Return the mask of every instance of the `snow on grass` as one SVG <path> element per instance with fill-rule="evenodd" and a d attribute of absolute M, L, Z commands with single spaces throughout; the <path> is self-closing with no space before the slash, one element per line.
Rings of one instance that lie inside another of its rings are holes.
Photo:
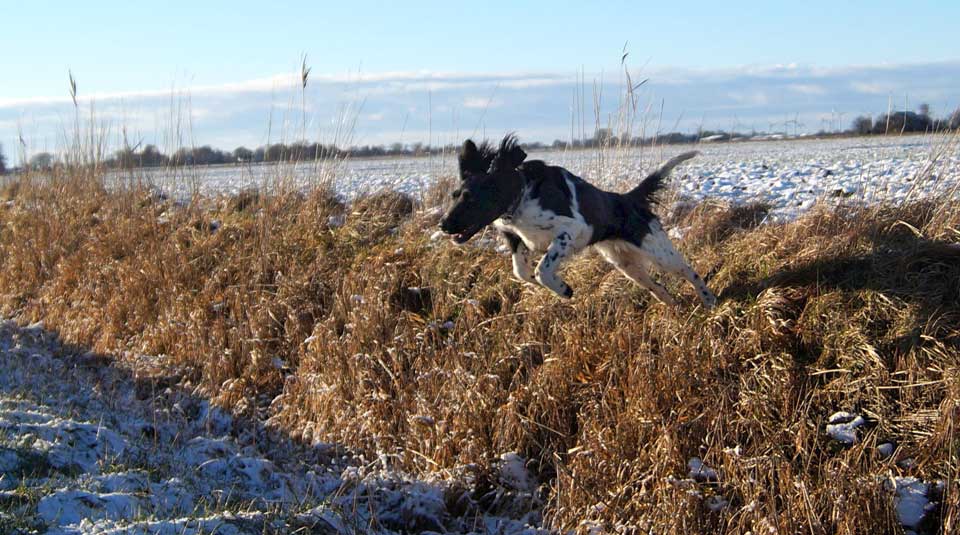
<path fill-rule="evenodd" d="M 843 411 L 838 411 L 831 415 L 826 426 L 826 432 L 833 439 L 846 445 L 854 445 L 857 441 L 857 429 L 865 423 L 866 423 L 862 416 Z"/>
<path fill-rule="evenodd" d="M 536 486 L 526 468 L 526 460 L 521 456 L 514 452 L 510 452 L 501 455 L 499 466 L 499 480 L 507 487 L 519 491 L 529 493 L 533 493 Z"/>
<path fill-rule="evenodd" d="M 891 442 L 883 442 L 877 446 L 877 451 L 881 458 L 888 458 L 892 456 L 896 448 L 895 444 Z"/>
<path fill-rule="evenodd" d="M 893 477 L 885 482 L 886 489 L 894 493 L 893 503 L 898 521 L 907 529 L 907 533 L 917 533 L 927 515 L 936 510 L 939 504 L 931 500 L 931 493 L 939 490 L 940 483 L 933 484 L 927 483 L 917 478 L 909 477 Z"/>
<path fill-rule="evenodd" d="M 719 476 L 716 471 L 703 463 L 699 457 L 693 457 L 688 461 L 689 475 L 690 479 L 699 482 L 715 482 L 719 481 Z"/>
<path fill-rule="evenodd" d="M 115 520 L 120 519 L 132 519 L 140 508 L 139 501 L 135 496 L 125 493 L 111 493 L 101 494 L 78 490 L 59 490 L 41 499 L 37 507 L 38 516 L 49 526 L 66 526 L 79 524 L 86 519 L 106 518 Z"/>
<path fill-rule="evenodd" d="M 515 508 L 516 494 L 534 494 L 537 484 L 525 469 L 525 460 L 516 454 L 505 454 L 501 461 L 503 507 L 496 513 L 483 512 L 470 496 L 470 478 L 437 480 L 416 479 L 391 469 L 385 457 L 374 464 L 352 455 L 332 457 L 326 444 L 313 448 L 272 437 L 261 427 L 254 431 L 204 401 L 170 388 L 142 400 L 124 364 L 87 366 L 82 357 L 64 353 L 55 337 L 37 325 L 27 329 L 0 322 L 0 510 L 0 532 L 16 521 L 19 529 L 55 534 L 225 534 L 311 532 L 357 532 L 386 533 L 431 531 L 453 533 L 497 532 L 507 535 L 547 533 L 541 529 L 537 502 L 528 496 Z M 456 502 L 456 515 L 447 505 Z"/>
<path fill-rule="evenodd" d="M 721 511 L 729 506 L 729 501 L 721 495 L 713 495 L 708 498 L 705 503 L 708 509 L 713 512 L 717 512 Z"/>

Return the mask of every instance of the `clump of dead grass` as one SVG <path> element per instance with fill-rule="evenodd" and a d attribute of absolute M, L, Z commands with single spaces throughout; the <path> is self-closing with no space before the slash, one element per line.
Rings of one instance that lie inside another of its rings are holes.
<path fill-rule="evenodd" d="M 714 312 L 700 310 L 688 289 L 669 279 L 670 291 L 683 296 L 681 309 L 669 310 L 588 254 L 566 270 L 577 297 L 569 303 L 512 281 L 506 259 L 491 250 L 430 240 L 436 215 L 397 193 L 366 197 L 347 208 L 328 192 L 275 196 L 262 192 L 222 202 L 197 200 L 186 207 L 138 190 L 108 192 L 94 180 L 56 180 L 19 187 L 14 205 L 0 214 L 0 310 L 45 323 L 68 340 L 100 352 L 166 354 L 191 369 L 206 395 L 228 408 L 263 419 L 298 440 L 334 442 L 382 453 L 408 470 L 438 472 L 474 462 L 480 490 L 494 484 L 490 466 L 504 452 L 520 452 L 539 478 L 548 521 L 557 527 L 664 533 L 860 533 L 896 531 L 891 501 L 879 481 L 893 473 L 947 481 L 943 506 L 930 517 L 947 533 L 956 527 L 958 511 L 955 420 L 960 408 L 960 253 L 955 245 L 960 214 L 956 204 L 919 203 L 899 209 L 818 211 L 786 225 L 759 225 L 764 208 L 698 207 L 677 216 L 676 225 L 691 229 L 679 245 L 700 273 L 715 273 L 710 283 L 723 299 Z M 841 408 L 863 414 L 872 422 L 852 447 L 840 447 L 825 434 L 826 417 Z M 695 455 L 719 471 L 719 481 L 685 482 L 687 460 Z M 895 439 L 900 447 L 894 459 L 880 459 L 874 445 Z M 715 512 L 705 505 L 713 494 L 730 504 Z M 494 508 L 479 490 L 473 499 Z M 911 468 L 896 464 L 910 456 Z"/>

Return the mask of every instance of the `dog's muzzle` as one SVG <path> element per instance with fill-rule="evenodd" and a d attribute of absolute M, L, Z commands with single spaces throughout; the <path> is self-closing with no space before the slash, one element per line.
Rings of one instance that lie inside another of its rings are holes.
<path fill-rule="evenodd" d="M 443 220 L 440 224 L 440 230 L 451 236 L 451 239 L 454 243 L 459 245 L 465 243 L 477 233 L 483 226 L 473 226 L 463 230 L 459 230 L 451 228 L 447 221 Z"/>

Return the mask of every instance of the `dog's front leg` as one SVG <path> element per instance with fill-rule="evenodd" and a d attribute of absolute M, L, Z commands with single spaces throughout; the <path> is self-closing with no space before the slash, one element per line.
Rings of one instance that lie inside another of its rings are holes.
<path fill-rule="evenodd" d="M 538 284 L 534 274 L 533 254 L 520 237 L 513 233 L 502 231 L 501 233 L 509 246 L 512 254 L 512 259 L 513 271 L 515 275 L 520 281 L 532 284 Z"/>
<path fill-rule="evenodd" d="M 573 239 L 569 232 L 563 231 L 552 241 L 545 254 L 536 267 L 535 274 L 537 280 L 540 284 L 554 292 L 561 297 L 566 298 L 572 297 L 573 291 L 566 283 L 557 276 L 556 271 L 562 261 L 570 254 L 573 244 Z"/>

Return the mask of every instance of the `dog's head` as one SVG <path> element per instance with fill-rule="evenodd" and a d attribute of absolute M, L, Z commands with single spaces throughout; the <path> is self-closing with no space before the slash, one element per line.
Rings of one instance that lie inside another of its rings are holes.
<path fill-rule="evenodd" d="M 461 181 L 459 187 L 452 194 L 454 203 L 440 222 L 440 229 L 450 235 L 456 244 L 463 244 L 480 230 L 507 212 L 522 193 L 523 187 L 523 178 L 517 169 L 527 156 L 519 146 L 514 136 L 510 135 L 505 137 L 496 152 L 485 142 L 479 147 L 471 140 L 465 141 L 459 156 L 460 177 Z"/>

